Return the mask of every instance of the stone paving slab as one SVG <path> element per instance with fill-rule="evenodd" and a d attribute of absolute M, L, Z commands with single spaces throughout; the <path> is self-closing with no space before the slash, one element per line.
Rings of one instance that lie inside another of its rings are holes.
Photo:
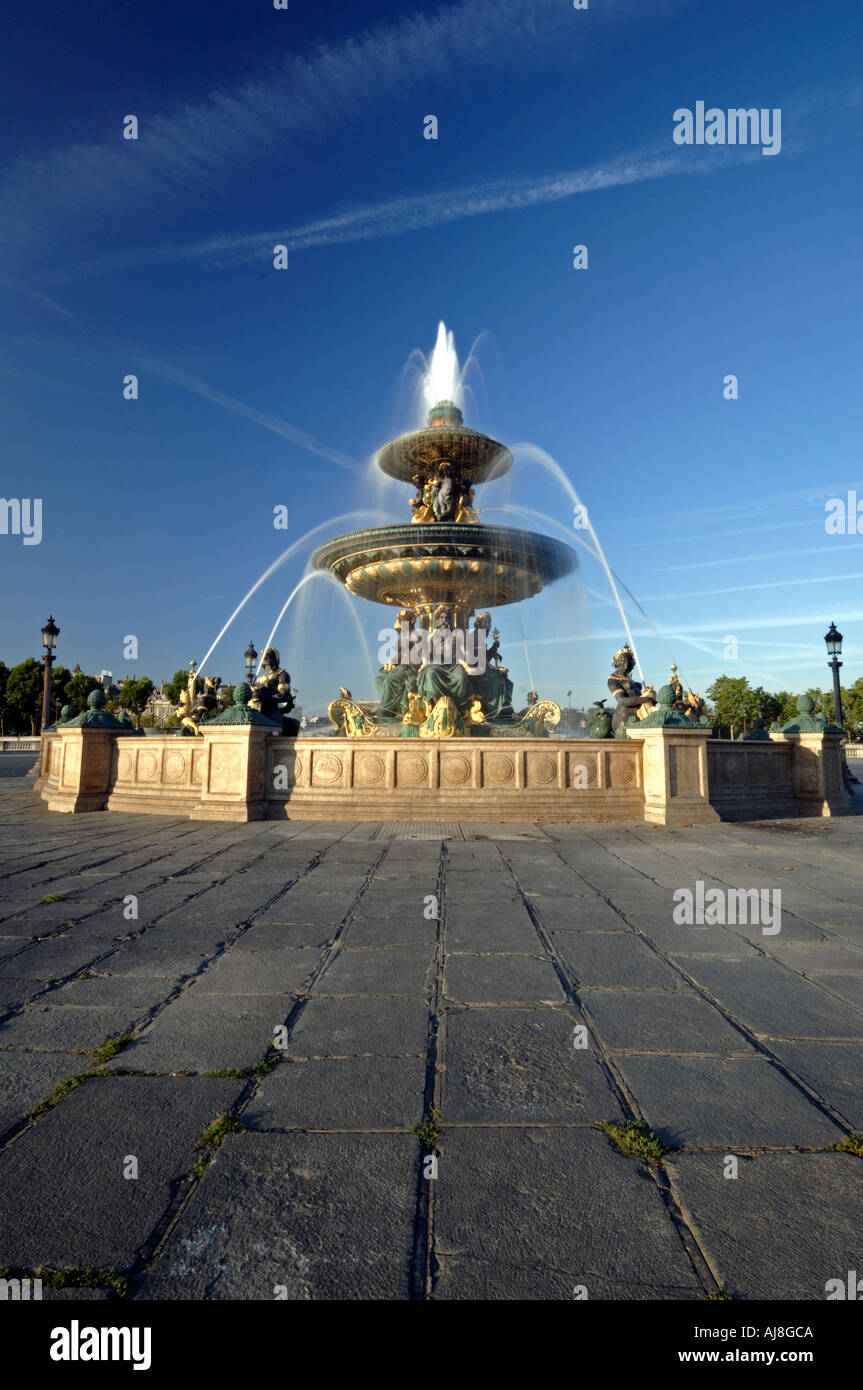
<path fill-rule="evenodd" d="M 817 984 L 799 978 L 772 959 L 739 962 L 715 960 L 689 961 L 687 971 L 716 999 L 744 1024 L 760 1036 L 811 1038 L 863 1038 L 863 1014 L 824 993 Z"/>
<path fill-rule="evenodd" d="M 192 987 L 196 997 L 202 994 L 294 994 L 301 991 L 320 960 L 320 952 L 300 949 L 282 948 L 264 951 L 231 952 L 214 961 L 195 981 Z"/>
<path fill-rule="evenodd" d="M 476 1003 L 564 1002 L 565 995 L 558 977 L 550 961 L 536 955 L 518 954 L 453 954 L 447 957 L 445 994 L 451 1002 Z"/>
<path fill-rule="evenodd" d="M 847 1287 L 848 1270 L 861 1270 L 861 1230 L 863 1226 L 863 1163 L 852 1155 L 828 1154 L 765 1154 L 739 1159 L 737 1179 L 723 1179 L 723 1155 L 680 1155 L 668 1164 L 675 1183 L 718 1267 L 720 1277 L 732 1297 L 769 1300 L 824 1300 L 827 1281 L 839 1277 Z M 781 1193 L 781 1220 L 777 1220 L 777 1195 Z"/>
<path fill-rule="evenodd" d="M 212 959 L 225 944 L 227 934 L 223 929 L 171 928 L 159 924 L 138 937 L 118 944 L 106 955 L 90 968 L 91 972 L 113 977 L 140 976 L 171 978 L 196 974 L 208 960 Z M 71 934 L 71 940 L 76 943 L 78 938 Z"/>
<path fill-rule="evenodd" d="M 147 1026 L 139 1037 L 119 1053 L 115 1065 L 132 1071 L 158 1073 L 177 1072 L 208 1072 L 251 1067 L 262 1059 L 273 1039 L 274 1029 L 285 1022 L 295 1002 L 291 995 L 275 993 L 267 995 L 233 994 L 204 994 L 191 987 L 173 1001 Z"/>
<path fill-rule="evenodd" d="M 681 990 L 670 995 L 667 991 L 628 989 L 581 989 L 578 997 L 609 1051 L 626 1051 L 660 1053 L 710 1053 L 724 1055 L 731 1053 L 752 1054 L 751 1044 L 721 1013 L 694 991 Z"/>
<path fill-rule="evenodd" d="M 675 991 L 685 988 L 679 973 L 633 934 L 616 935 L 605 933 L 553 933 L 554 943 L 564 962 L 582 987 L 620 988 Z"/>
<path fill-rule="evenodd" d="M 401 946 L 373 948 L 343 948 L 321 976 L 316 984 L 316 995 L 427 995 L 432 985 L 433 953 L 430 947 Z"/>
<path fill-rule="evenodd" d="M 97 941 L 61 936 L 32 943 L 18 942 L 16 951 L 5 954 L 0 959 L 0 973 L 7 977 L 21 976 L 45 981 L 60 979 L 82 969 L 110 951 L 114 943 L 103 940 Z"/>
<path fill-rule="evenodd" d="M 673 1055 L 654 1056 L 617 1054 L 616 1062 L 649 1124 L 664 1143 L 694 1147 L 830 1146 L 843 1137 L 838 1127 L 800 1092 L 770 1061 L 762 1057 L 736 1058 Z"/>
<path fill-rule="evenodd" d="M 129 1267 L 167 1207 L 171 1185 L 193 1166 L 195 1143 L 207 1125 L 237 1097 L 242 1083 L 217 1079 L 107 1078 L 88 1080 L 62 1102 L 45 1114 L 0 1155 L 0 1263 L 18 1267 Z M 123 1178 L 124 1162 L 128 1155 L 138 1158 L 138 1179 Z"/>
<path fill-rule="evenodd" d="M 528 896 L 530 905 L 547 931 L 593 932 L 606 931 L 616 932 L 632 930 L 625 919 L 608 903 L 601 898 L 582 898 L 556 897 L 539 893 Z"/>
<path fill-rule="evenodd" d="M 83 1071 L 81 1055 L 72 1051 L 49 1053 L 0 1051 L 0 1134 L 22 1118 L 40 1102 L 50 1096 L 58 1082 Z"/>
<path fill-rule="evenodd" d="M 575 1048 L 575 1026 L 583 1023 L 583 1017 L 573 1008 L 498 1008 L 447 1010 L 443 1031 L 443 1064 L 442 1109 L 449 1124 L 554 1122 L 591 1123 L 603 1119 L 621 1120 L 625 1117 L 611 1082 L 593 1046 Z"/>
<path fill-rule="evenodd" d="M 290 1300 L 403 1300 L 409 1298 L 418 1142 L 412 1135 L 311 1135 L 229 1135 L 195 1192 L 152 1273 L 145 1279 L 140 1297 L 160 1299 L 273 1299 L 278 1286 Z"/>
<path fill-rule="evenodd" d="M 803 1080 L 811 1090 L 844 1118 L 851 1129 L 863 1133 L 863 1042 L 814 1042 L 772 1041 L 770 1047 L 773 1054 Z"/>
<path fill-rule="evenodd" d="M 426 1070 L 425 1060 L 418 1056 L 409 1058 L 362 1057 L 348 1059 L 283 1062 L 263 1078 L 254 1098 L 243 1114 L 243 1121 L 253 1129 L 377 1130 L 392 1129 L 411 1130 L 423 1117 Z"/>
<path fill-rule="evenodd" d="M 115 998 L 109 1007 L 60 1006 L 49 1001 L 54 995 L 43 995 L 18 1013 L 7 1018 L 0 1026 L 0 1048 L 27 1048 L 36 1051 L 74 1050 L 89 1053 L 110 1039 L 129 1033 L 144 1011 L 129 1003 Z"/>
<path fill-rule="evenodd" d="M 506 898 L 499 902 L 478 903 L 473 909 L 451 909 L 447 903 L 447 925 L 446 936 L 448 949 L 455 952 L 503 952 L 531 953 L 540 945 L 534 923 L 523 901 Z"/>
<path fill-rule="evenodd" d="M 333 941 L 337 928 L 319 925 L 305 925 L 266 924 L 255 922 L 237 937 L 232 946 L 234 954 L 242 954 L 246 952 L 269 951 L 282 948 L 313 949 L 322 949 Z"/>
<path fill-rule="evenodd" d="M 429 1018 L 428 1004 L 422 999 L 409 997 L 381 998 L 358 995 L 346 998 L 313 998 L 306 1005 L 292 1031 L 289 1048 L 291 1055 L 304 1058 L 370 1055 L 383 1056 L 425 1055 L 428 1042 Z"/>
<path fill-rule="evenodd" d="M 586 1284 L 589 1298 L 595 1295 L 593 1281 L 612 1281 L 623 1288 L 666 1286 L 697 1297 L 702 1291 L 691 1262 L 668 1216 L 658 1188 L 642 1164 L 618 1153 L 604 1136 L 588 1128 L 508 1130 L 467 1129 L 445 1131 L 441 1140 L 440 1174 L 436 1188 L 435 1253 L 467 1256 L 510 1267 L 533 1266 L 565 1273 L 571 1284 Z"/>

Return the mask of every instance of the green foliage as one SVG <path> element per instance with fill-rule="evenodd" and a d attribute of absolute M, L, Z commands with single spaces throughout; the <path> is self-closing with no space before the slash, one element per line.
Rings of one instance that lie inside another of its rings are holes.
<path fill-rule="evenodd" d="M 35 1275 L 49 1288 L 58 1290 L 70 1287 L 91 1288 L 109 1287 L 122 1299 L 128 1295 L 130 1285 L 128 1278 L 118 1274 L 115 1268 L 108 1269 L 86 1268 L 57 1269 L 41 1266 L 35 1270 Z"/>
<path fill-rule="evenodd" d="M 416 1134 L 420 1139 L 424 1152 L 432 1153 L 437 1146 L 442 1122 L 442 1113 L 436 1109 L 430 1109 L 426 1113 L 421 1123 L 412 1128 L 411 1133 Z"/>
<path fill-rule="evenodd" d="M 171 680 L 165 683 L 164 690 L 165 695 L 174 705 L 178 704 L 181 691 L 187 688 L 190 671 L 179 669 Z M 195 685 L 195 694 L 202 693 L 204 686 L 203 679 L 196 676 Z"/>
<path fill-rule="evenodd" d="M 850 1153 L 859 1157 L 863 1157 L 863 1133 L 853 1133 L 846 1136 L 832 1147 L 836 1152 L 845 1152 Z"/>
<path fill-rule="evenodd" d="M 73 706 L 77 713 L 82 713 L 87 707 L 87 699 L 90 693 L 101 686 L 101 682 L 94 677 L 80 672 L 70 677 L 65 686 L 65 702 Z"/>
<path fill-rule="evenodd" d="M 103 1065 L 109 1061 L 123 1048 L 132 1041 L 132 1034 L 126 1034 L 117 1036 L 108 1040 L 90 1053 L 93 1063 L 98 1066 Z"/>
<path fill-rule="evenodd" d="M 604 1121 L 596 1123 L 594 1127 L 607 1135 L 626 1156 L 641 1158 L 648 1163 L 659 1164 L 666 1154 L 674 1151 L 672 1147 L 664 1145 L 654 1133 L 646 1126 L 634 1121 L 628 1121 L 622 1124 Z"/>
<path fill-rule="evenodd" d="M 745 726 L 751 725 L 760 713 L 758 693 L 751 688 L 746 677 L 720 676 L 707 690 L 707 696 L 713 703 L 719 724 L 730 726 L 732 738 L 744 731 Z"/>
<path fill-rule="evenodd" d="M 117 702 L 120 709 L 124 709 L 138 716 L 138 728 L 141 727 L 141 716 L 155 688 L 153 681 L 145 677 L 134 680 L 126 678 L 121 687 Z"/>
<path fill-rule="evenodd" d="M 44 676 L 44 666 L 32 657 L 10 669 L 6 682 L 5 697 L 8 712 L 7 716 L 11 730 L 17 733 L 27 732 L 34 734 L 39 733 Z"/>
<path fill-rule="evenodd" d="M 200 1177 L 212 1160 L 217 1150 L 228 1134 L 246 1132 L 247 1127 L 224 1112 L 203 1131 L 195 1146 L 200 1152 L 191 1170 L 191 1177 Z"/>

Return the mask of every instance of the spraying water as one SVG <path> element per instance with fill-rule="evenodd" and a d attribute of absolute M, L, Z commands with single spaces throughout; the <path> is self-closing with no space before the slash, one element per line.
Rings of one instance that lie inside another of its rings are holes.
<path fill-rule="evenodd" d="M 462 378 L 455 346 L 453 332 L 448 332 L 442 320 L 438 327 L 436 343 L 428 363 L 423 385 L 423 393 L 426 405 L 430 408 L 442 400 L 449 400 L 461 408 L 464 400 Z"/>
<path fill-rule="evenodd" d="M 312 580 L 320 580 L 326 583 L 345 600 L 359 635 L 369 673 L 373 677 L 373 667 L 367 638 L 358 613 L 346 590 L 334 581 L 328 573 L 313 570 L 306 573 L 294 587 L 280 611 L 264 648 L 264 652 L 272 646 L 279 627 L 297 594 Z M 261 654 L 255 679 L 259 674 L 264 660 Z"/>
<path fill-rule="evenodd" d="M 528 463 L 534 463 L 541 467 L 564 488 L 574 507 L 578 508 L 595 546 L 596 556 L 603 568 L 640 675 L 642 683 L 645 679 L 632 633 L 620 596 L 615 579 L 589 515 L 588 509 L 582 504 L 574 487 L 561 467 L 550 455 L 535 445 L 522 443 L 513 447 L 512 452 L 515 458 L 523 457 Z"/>
<path fill-rule="evenodd" d="M 321 523 L 307 531 L 268 566 L 237 606 L 220 631 L 203 658 L 198 664 L 197 671 L 202 672 L 211 655 L 244 607 L 257 591 L 276 570 L 283 564 L 311 537 L 321 531 L 346 521 L 364 517 L 374 517 L 381 519 L 382 513 L 365 509 L 361 509 Z"/>

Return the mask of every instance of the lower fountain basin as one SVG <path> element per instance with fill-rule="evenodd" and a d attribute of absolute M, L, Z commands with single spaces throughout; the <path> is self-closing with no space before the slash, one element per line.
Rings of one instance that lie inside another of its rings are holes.
<path fill-rule="evenodd" d="M 577 556 L 567 545 L 542 535 L 513 528 L 452 523 L 402 524 L 348 533 L 320 546 L 311 557 L 312 567 L 333 574 L 351 593 L 375 602 L 401 606 L 442 603 L 480 608 L 512 604 L 537 594 L 546 585 L 577 570 Z"/>

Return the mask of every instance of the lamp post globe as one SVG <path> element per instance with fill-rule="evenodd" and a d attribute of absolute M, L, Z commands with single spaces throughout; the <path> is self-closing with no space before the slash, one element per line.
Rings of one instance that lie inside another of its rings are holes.
<path fill-rule="evenodd" d="M 51 615 L 43 626 L 41 632 L 42 641 L 44 649 L 44 672 L 41 729 L 44 730 L 51 721 L 50 714 L 51 690 L 51 669 L 54 659 L 54 653 L 60 630 Z"/>
<path fill-rule="evenodd" d="M 258 658 L 258 654 L 255 649 L 251 640 L 244 654 L 244 659 L 246 676 L 250 686 L 253 680 L 256 670 L 256 665 Z"/>
<path fill-rule="evenodd" d="M 824 638 L 830 659 L 827 664 L 832 669 L 834 698 L 834 721 L 839 728 L 843 727 L 843 715 L 841 697 L 841 689 L 839 675 L 839 670 L 843 663 L 838 659 L 841 654 L 843 637 L 832 621 L 830 627 Z"/>

